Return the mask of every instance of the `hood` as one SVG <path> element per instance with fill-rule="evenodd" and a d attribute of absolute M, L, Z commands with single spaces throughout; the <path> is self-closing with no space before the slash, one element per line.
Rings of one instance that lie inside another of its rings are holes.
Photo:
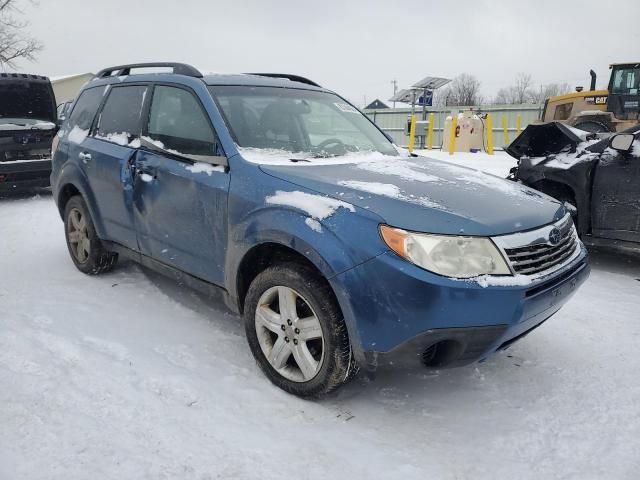
<path fill-rule="evenodd" d="M 561 122 L 555 121 L 545 123 L 535 124 L 528 125 L 516 139 L 505 149 L 508 154 L 517 159 L 524 157 L 534 158 L 535 157 L 542 157 L 566 151 L 575 151 L 578 144 L 587 141 L 598 139 L 598 135 L 571 127 Z"/>
<path fill-rule="evenodd" d="M 504 234 L 536 228 L 562 218 L 566 212 L 560 203 L 541 193 L 519 184 L 474 170 L 424 157 L 410 158 L 384 156 L 380 155 L 369 160 L 341 164 L 321 165 L 303 164 L 281 165 L 261 165 L 261 170 L 272 176 L 374 212 L 390 225 L 408 230 L 443 234 L 494 235 Z"/>

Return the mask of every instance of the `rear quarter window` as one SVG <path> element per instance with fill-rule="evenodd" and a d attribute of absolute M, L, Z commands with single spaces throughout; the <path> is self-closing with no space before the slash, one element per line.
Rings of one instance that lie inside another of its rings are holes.
<path fill-rule="evenodd" d="M 77 99 L 69 118 L 69 127 L 72 128 L 77 127 L 83 130 L 89 130 L 102 99 L 104 88 L 102 87 L 97 87 L 84 90 Z"/>

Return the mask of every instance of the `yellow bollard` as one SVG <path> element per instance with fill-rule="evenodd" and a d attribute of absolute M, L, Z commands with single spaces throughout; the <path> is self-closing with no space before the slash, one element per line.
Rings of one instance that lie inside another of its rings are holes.
<path fill-rule="evenodd" d="M 521 131 L 521 115 L 519 114 L 517 114 L 516 121 L 516 125 L 517 135 L 518 137 Z"/>
<path fill-rule="evenodd" d="M 433 139 L 434 119 L 434 114 L 430 112 L 429 116 L 428 135 L 428 142 L 427 147 L 430 151 L 431 150 L 433 145 Z"/>
<path fill-rule="evenodd" d="M 507 127 L 507 119 L 505 114 L 503 114 L 502 119 L 502 125 L 504 140 L 504 146 L 510 145 L 509 144 L 509 137 Z"/>
<path fill-rule="evenodd" d="M 410 153 L 413 153 L 415 141 L 416 120 L 416 116 L 412 114 L 411 119 L 410 129 L 409 140 L 409 144 L 408 149 Z"/>
<path fill-rule="evenodd" d="M 453 155 L 455 150 L 455 143 L 457 127 L 457 114 L 454 114 L 452 119 L 452 123 L 450 139 L 449 148 L 449 155 Z"/>
<path fill-rule="evenodd" d="M 487 152 L 489 155 L 493 155 L 493 132 L 492 119 L 492 115 L 489 113 L 486 118 L 487 140 Z"/>

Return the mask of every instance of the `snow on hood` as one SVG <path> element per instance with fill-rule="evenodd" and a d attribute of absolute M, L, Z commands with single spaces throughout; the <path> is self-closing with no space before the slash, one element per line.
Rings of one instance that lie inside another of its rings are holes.
<path fill-rule="evenodd" d="M 314 154 L 310 152 L 291 152 L 286 150 L 254 148 L 236 146 L 238 151 L 245 160 L 251 163 L 263 165 L 290 165 L 305 166 L 332 165 L 354 163 L 358 163 L 393 158 L 379 152 L 369 151 L 353 152 L 343 155 L 331 157 L 318 157 Z M 402 148 L 394 146 L 400 156 L 406 156 Z"/>
<path fill-rule="evenodd" d="M 496 235 L 536 228 L 560 219 L 565 213 L 564 208 L 560 203 L 541 193 L 519 184 L 474 170 L 427 158 L 405 158 L 380 155 L 374 159 L 370 156 L 365 160 L 347 163 L 321 164 L 308 164 L 302 168 L 289 162 L 260 166 L 261 170 L 268 174 L 309 190 L 344 201 L 377 214 L 388 224 L 408 230 L 447 234 Z"/>

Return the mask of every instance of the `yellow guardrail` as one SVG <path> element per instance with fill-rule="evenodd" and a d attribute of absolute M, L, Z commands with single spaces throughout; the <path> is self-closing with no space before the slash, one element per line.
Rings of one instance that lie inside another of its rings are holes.
<path fill-rule="evenodd" d="M 493 134 L 492 115 L 489 113 L 486 118 L 487 143 L 486 145 L 487 149 L 487 153 L 490 155 L 493 155 Z"/>
<path fill-rule="evenodd" d="M 452 115 L 451 130 L 450 140 L 449 145 L 449 155 L 453 155 L 455 151 L 455 144 L 457 125 L 457 115 Z"/>
<path fill-rule="evenodd" d="M 415 144 L 416 118 L 416 115 L 411 115 L 411 122 L 410 127 L 409 142 L 408 149 L 410 153 L 413 153 Z"/>

